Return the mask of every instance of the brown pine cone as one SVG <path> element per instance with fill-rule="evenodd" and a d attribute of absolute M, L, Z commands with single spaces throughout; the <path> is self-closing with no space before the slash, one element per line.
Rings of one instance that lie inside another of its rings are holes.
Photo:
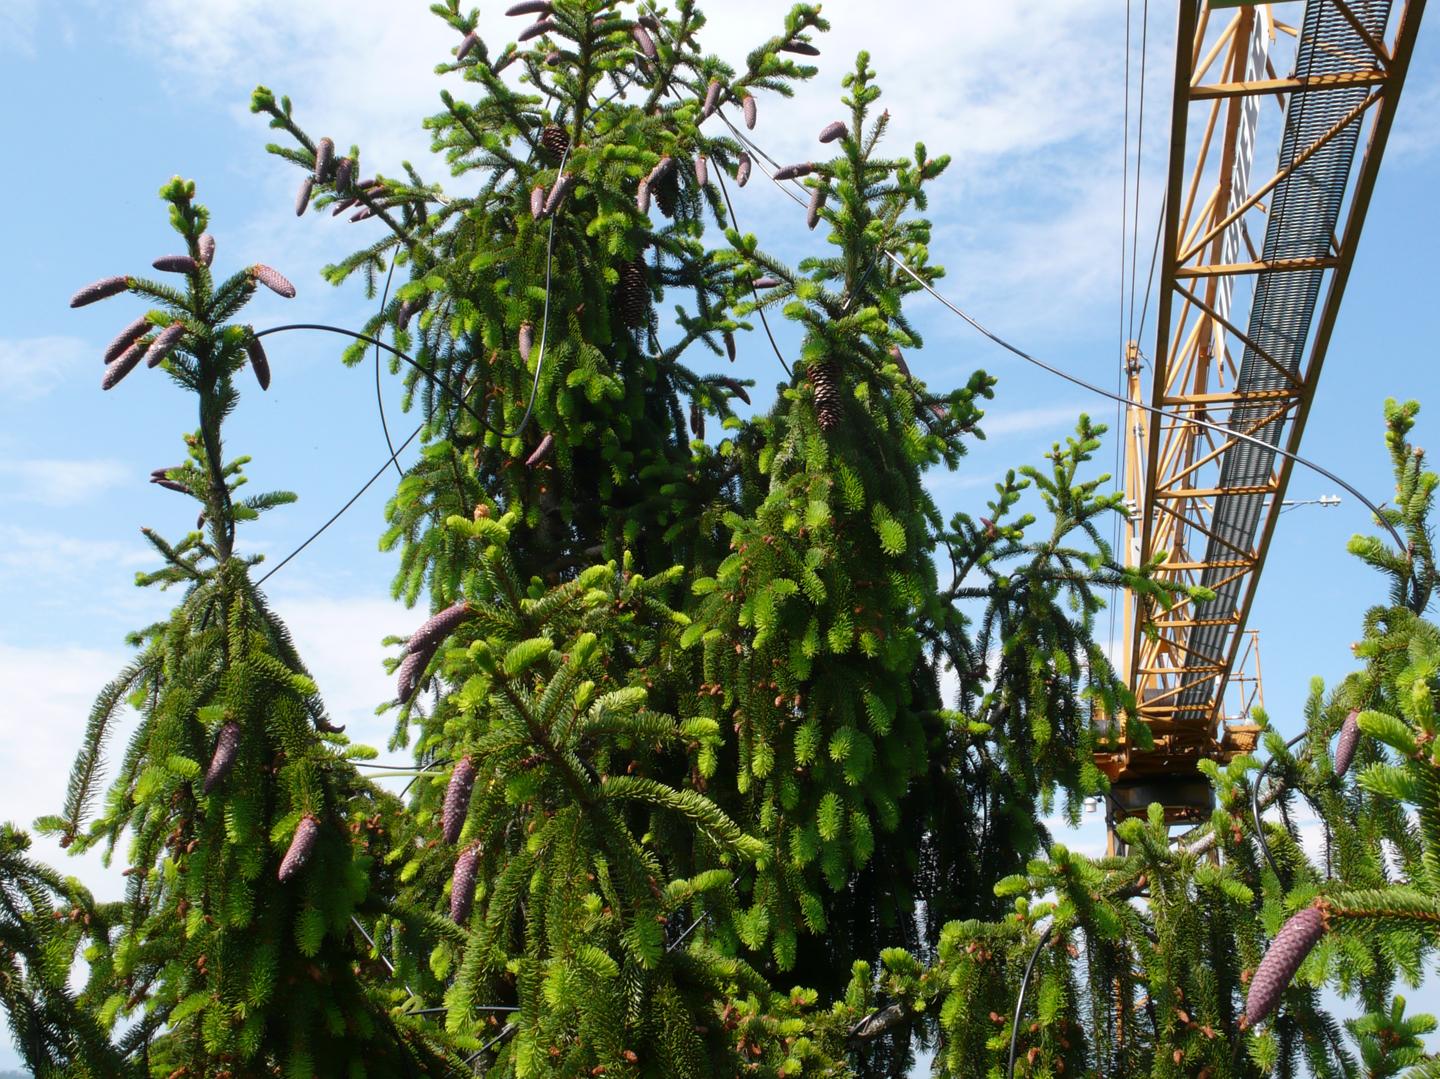
<path fill-rule="evenodd" d="M 451 917 L 456 924 L 463 924 L 468 920 L 473 904 L 476 883 L 478 851 L 473 846 L 466 849 L 457 860 L 452 874 Z"/>
<path fill-rule="evenodd" d="M 1284 924 L 1262 959 L 1250 983 L 1247 995 L 1245 1017 L 1248 1025 L 1253 1026 L 1274 1010 L 1284 989 L 1288 986 L 1305 959 L 1325 932 L 1324 916 L 1321 910 L 1313 906 L 1300 910 Z"/>
<path fill-rule="evenodd" d="M 553 158 L 558 159 L 564 155 L 569 148 L 570 142 L 568 134 L 562 126 L 553 123 L 545 126 L 540 134 L 540 142 L 545 151 Z"/>
<path fill-rule="evenodd" d="M 807 378 L 811 385 L 813 392 L 818 423 L 822 430 L 828 433 L 838 426 L 841 416 L 841 406 L 838 374 L 834 360 L 828 359 L 810 363 L 807 367 Z"/>
<path fill-rule="evenodd" d="M 644 258 L 639 258 L 619 264 L 619 281 L 616 288 L 615 303 L 625 325 L 631 329 L 639 329 L 644 323 L 649 303 L 648 274 Z"/>
<path fill-rule="evenodd" d="M 306 864 L 312 855 L 318 838 L 319 824 L 314 816 L 307 815 L 301 819 L 278 871 L 278 879 L 283 883 L 295 876 Z"/>
<path fill-rule="evenodd" d="M 1359 710 L 1350 710 L 1341 728 L 1334 757 L 1334 770 L 1337 777 L 1343 777 L 1351 765 L 1361 732 L 1358 723 Z"/>
<path fill-rule="evenodd" d="M 241 730 L 238 724 L 232 721 L 226 723 L 219 732 L 212 757 L 202 785 L 203 794 L 209 794 L 222 783 L 234 766 L 237 754 Z"/>

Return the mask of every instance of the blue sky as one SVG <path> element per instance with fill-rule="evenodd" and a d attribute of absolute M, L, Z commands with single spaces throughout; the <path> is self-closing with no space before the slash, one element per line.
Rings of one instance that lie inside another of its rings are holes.
<path fill-rule="evenodd" d="M 219 270 L 268 261 L 297 283 L 297 300 L 259 296 L 247 315 L 258 327 L 298 317 L 358 326 L 368 307 L 357 289 L 326 286 L 317 269 L 373 236 L 375 226 L 291 213 L 296 171 L 263 152 L 269 131 L 247 109 L 255 82 L 291 95 L 308 130 L 362 146 L 367 171 L 395 172 L 405 157 L 440 179 L 418 120 L 438 107 L 434 68 L 455 42 L 420 0 L 205 1 L 0 0 L 0 136 L 13 175 L 7 257 L 0 272 L 0 596 L 0 735 L 8 752 L 0 818 L 27 822 L 57 808 L 91 697 L 127 657 L 122 634 L 163 614 L 170 597 L 133 588 L 133 572 L 149 565 L 140 525 L 176 536 L 191 526 L 194 506 L 145 482 L 150 469 L 178 461 L 194 416 L 188 397 L 143 368 L 108 395 L 98 389 L 104 344 L 142 309 L 126 297 L 71 312 L 67 299 L 82 283 L 140 269 L 176 247 L 155 192 L 173 173 L 195 178 L 212 215 Z M 956 161 L 932 193 L 933 259 L 949 268 L 943 291 L 1001 334 L 1086 378 L 1113 387 L 1118 366 L 1124 15 L 1121 5 L 1039 0 L 1004 5 L 913 0 L 882 19 L 858 0 L 830 0 L 820 76 L 793 101 L 762 100 L 756 137 L 781 161 L 814 156 L 814 131 L 840 114 L 839 83 L 858 47 L 870 49 L 893 117 L 889 143 L 903 155 L 918 137 Z M 1425 27 L 1302 449 L 1380 501 L 1391 493 L 1379 419 L 1385 396 L 1429 398 L 1417 435 L 1424 446 L 1440 431 L 1439 314 L 1428 258 L 1440 236 L 1432 191 L 1440 164 L 1440 29 Z M 242 380 L 243 403 L 227 430 L 230 451 L 252 453 L 252 489 L 292 488 L 301 500 L 241 534 L 245 546 L 279 559 L 331 513 L 384 461 L 371 369 L 344 370 L 336 339 L 292 334 L 269 341 L 274 383 L 267 395 Z M 385 481 L 274 580 L 270 589 L 336 713 L 358 739 L 382 746 L 390 725 L 371 713 L 390 693 L 379 640 L 422 619 L 387 599 L 392 559 L 376 551 Z M 1367 525 L 1365 512 L 1348 497 L 1338 509 L 1301 508 L 1283 517 L 1250 625 L 1261 629 L 1267 704 L 1281 731 L 1292 732 L 1311 675 L 1344 673 L 1363 609 L 1380 599 L 1379 583 L 1343 552 L 1345 539 Z M 931 301 L 914 308 L 928 347 L 908 360 L 935 387 L 960 382 L 979 366 L 1001 377 L 987 432 L 957 473 L 931 477 L 941 509 L 978 511 L 1005 468 L 1034 461 L 1082 410 L 1111 423 L 1113 407 L 999 352 Z M 1147 252 L 1158 204 L 1174 27 L 1172 5 L 1154 4 L 1139 246 Z M 797 258 L 817 247 L 794 208 L 766 183 L 753 183 L 736 198 L 740 224 L 772 250 Z M 738 65 L 748 47 L 778 24 L 783 5 L 766 0 L 712 3 L 713 47 Z M 743 342 L 735 373 L 759 380 L 758 407 L 781 373 L 758 334 Z M 38 845 L 39 852 L 108 897 L 120 894 L 119 873 Z M 1297 470 L 1290 498 L 1338 494 L 1325 480 Z M 481 24 L 492 42 L 519 29 L 492 13 Z M 1104 841 L 1093 823 L 1069 841 L 1091 849 Z M 400 398 L 387 374 L 384 394 L 394 416 Z"/>

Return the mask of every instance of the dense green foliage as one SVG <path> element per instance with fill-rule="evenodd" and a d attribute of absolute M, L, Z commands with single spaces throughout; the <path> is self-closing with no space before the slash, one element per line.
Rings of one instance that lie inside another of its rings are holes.
<path fill-rule="evenodd" d="M 1040 815 L 1105 789 L 1093 762 L 1096 722 L 1131 703 L 1094 636 L 1104 590 L 1118 586 L 1166 599 L 1148 571 L 1122 567 L 1104 537 L 1121 501 L 1089 467 L 1104 430 L 1085 418 L 1043 465 L 1009 473 L 983 515 L 942 517 L 923 485 L 928 468 L 957 468 L 995 390 L 983 371 L 941 395 L 912 375 L 902 353 L 923 347 L 905 303 L 922 286 L 887 256 L 934 282 L 925 201 L 948 158 L 881 154 L 888 118 L 865 53 L 848 76 L 832 156 L 797 170 L 830 250 L 788 266 L 734 226 L 726 183 L 753 168 L 742 132 L 725 120 L 810 77 L 819 6 L 797 5 L 737 72 L 697 43 L 706 21 L 691 0 L 665 15 L 594 0 L 556 0 L 517 48 L 491 49 L 455 0 L 432 9 L 454 29 L 466 89 L 425 124 L 465 195 L 450 195 L 414 167 L 359 180 L 360 150 L 307 134 L 289 100 L 260 87 L 251 103 L 288 141 L 270 149 L 303 172 L 300 203 L 379 222 L 381 238 L 326 271 L 386 296 L 365 332 L 393 339 L 424 447 L 391 498 L 382 548 L 398 553 L 394 595 L 437 614 L 399 644 L 394 749 L 411 748 L 417 781 L 398 799 L 362 778 L 312 679 L 234 542 L 237 524 L 293 499 L 285 492 L 239 499 L 245 457 L 224 462 L 221 433 L 243 365 L 270 379 L 254 330 L 232 322 L 258 283 L 290 288 L 265 266 L 213 280 L 206 213 L 179 179 L 163 191 L 188 252 L 186 291 L 132 277 L 114 286 L 158 303 L 141 342 L 200 406 L 185 464 L 156 475 L 203 507 L 196 529 L 174 544 L 147 532 L 164 564 L 138 583 L 185 589 L 170 619 L 132 635 L 137 659 L 99 695 L 62 814 L 38 822 L 78 849 L 122 846 L 130 882 L 123 904 L 46 923 L 57 881 L 21 860 L 3 866 L 26 898 L 4 927 L 6 948 L 27 958 L 4 988 L 39 983 L 38 1010 L 11 1013 L 28 1058 L 94 1075 L 878 1076 L 904 1074 L 924 1042 L 943 1076 L 1003 1075 L 1015 996 L 1033 954 L 1032 1014 L 1018 1035 L 1021 1075 L 1289 1075 L 1301 1055 L 1321 1074 L 1340 1074 L 1339 1033 L 1314 988 L 1332 975 L 1371 1012 L 1352 1028 L 1362 1058 L 1406 1059 L 1424 1022 L 1405 1018 L 1391 990 L 1425 962 L 1434 918 L 1440 786 L 1416 750 L 1433 726 L 1437 635 L 1423 617 L 1435 583 L 1426 519 L 1435 481 L 1405 440 L 1413 409 L 1390 418 L 1408 553 L 1357 540 L 1357 553 L 1392 576 L 1392 605 L 1372 613 L 1359 652 L 1367 667 L 1310 703 L 1310 743 L 1297 757 L 1272 740 L 1280 805 L 1302 796 L 1330 826 L 1325 866 L 1307 860 L 1290 821 L 1267 827 L 1271 867 L 1244 812 L 1257 761 L 1210 770 L 1220 809 L 1178 846 L 1157 821 L 1125 824 L 1126 856 L 1094 862 L 1048 844 Z M 1319 896 L 1333 927 L 1275 1021 L 1236 1040 L 1246 981 L 1282 917 Z M 774 399 L 742 417 L 754 380 L 705 371 L 775 313 L 797 324 L 802 344 Z M 96 818 L 88 822 L 110 726 L 126 700 L 141 717 Z M 1325 743 L 1351 708 L 1362 708 L 1361 779 L 1336 780 Z M 78 998 L 60 988 L 86 933 L 89 980 Z"/>

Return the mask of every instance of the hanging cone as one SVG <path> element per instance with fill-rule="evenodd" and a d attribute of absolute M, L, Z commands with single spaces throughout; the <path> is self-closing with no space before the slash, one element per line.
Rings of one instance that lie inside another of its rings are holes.
<path fill-rule="evenodd" d="M 463 62 L 467 57 L 479 44 L 480 40 L 477 34 L 473 31 L 466 34 L 457 50 L 456 58 L 458 62 Z"/>
<path fill-rule="evenodd" d="M 317 143 L 315 153 L 315 163 L 313 177 L 314 182 L 323 182 L 328 181 L 333 161 L 334 143 L 329 137 L 323 137 Z"/>
<path fill-rule="evenodd" d="M 631 329 L 638 329 L 644 324 L 649 302 L 648 276 L 645 261 L 640 257 L 620 264 L 615 300 L 624 325 Z"/>
<path fill-rule="evenodd" d="M 751 174 L 752 168 L 752 161 L 748 153 L 742 152 L 739 156 L 736 171 L 736 178 L 738 186 L 743 187 L 747 184 Z"/>
<path fill-rule="evenodd" d="M 142 341 L 133 345 L 122 355 L 107 366 L 102 379 L 102 389 L 107 391 L 112 388 L 128 374 L 133 370 L 145 353 L 147 345 Z"/>
<path fill-rule="evenodd" d="M 542 35 L 554 29 L 556 25 L 553 19 L 542 18 L 524 29 L 518 36 L 517 40 L 523 42 Z"/>
<path fill-rule="evenodd" d="M 576 177 L 572 174 L 566 173 L 557 178 L 545 201 L 542 213 L 548 216 L 555 213 L 576 184 Z"/>
<path fill-rule="evenodd" d="M 534 344 L 534 331 L 533 326 L 529 321 L 521 322 L 518 332 L 518 351 L 522 363 L 528 363 Z"/>
<path fill-rule="evenodd" d="M 544 186 L 537 186 L 531 190 L 530 199 L 530 209 L 532 214 L 532 218 L 537 219 L 541 216 L 544 211 L 546 196 L 546 192 Z"/>
<path fill-rule="evenodd" d="M 704 188 L 708 182 L 708 169 L 707 158 L 703 155 L 698 155 L 694 160 L 694 174 L 697 186 Z"/>
<path fill-rule="evenodd" d="M 318 838 L 319 824 L 315 817 L 307 815 L 299 822 L 290 845 L 278 870 L 278 879 L 283 883 L 295 876 L 308 862 L 313 852 Z"/>
<path fill-rule="evenodd" d="M 181 322 L 177 321 L 164 329 L 154 338 L 148 350 L 147 367 L 154 368 L 173 350 L 185 332 L 185 325 Z"/>
<path fill-rule="evenodd" d="M 433 653 L 421 652 L 410 652 L 397 670 L 397 697 L 401 704 L 407 703 L 418 689 L 421 677 Z"/>
<path fill-rule="evenodd" d="M 137 319 L 124 329 L 107 347 L 104 354 L 104 360 L 107 365 L 119 357 L 147 332 L 151 329 L 151 324 L 145 316 Z"/>
<path fill-rule="evenodd" d="M 651 197 L 650 186 L 648 180 L 642 179 L 637 187 L 636 202 L 637 210 L 643 214 L 648 214 L 650 209 Z"/>
<path fill-rule="evenodd" d="M 817 419 L 822 431 L 828 433 L 837 427 L 841 418 L 838 376 L 834 360 L 828 358 L 823 360 L 812 362 L 807 366 L 807 378 L 813 390 Z"/>
<path fill-rule="evenodd" d="M 691 430 L 694 437 L 698 439 L 703 439 L 705 434 L 705 416 L 698 399 L 692 398 L 689 417 Z"/>
<path fill-rule="evenodd" d="M 825 126 L 819 134 L 819 141 L 822 143 L 829 143 L 842 138 L 848 134 L 848 128 L 843 122 L 837 120 Z"/>
<path fill-rule="evenodd" d="M 909 368 L 900 349 L 897 345 L 890 345 L 889 354 L 892 360 L 906 378 L 913 378 Z"/>
<path fill-rule="evenodd" d="M 452 772 L 444 800 L 442 812 L 442 833 L 446 843 L 453 844 L 460 835 L 469 806 L 476 774 L 473 758 L 467 756 L 459 761 Z"/>
<path fill-rule="evenodd" d="M 303 178 L 296 195 L 295 206 L 295 216 L 303 216 L 309 204 L 315 182 L 313 177 L 308 176 Z"/>
<path fill-rule="evenodd" d="M 129 286 L 129 278 L 122 275 L 103 279 L 81 289 L 72 296 L 69 305 L 72 309 L 81 307 L 127 290 Z"/>
<path fill-rule="evenodd" d="M 664 216 L 673 219 L 678 208 L 679 190 L 678 174 L 672 169 L 663 174 L 660 179 L 652 184 L 652 189 L 657 207 Z"/>
<path fill-rule="evenodd" d="M 553 451 L 555 442 L 553 434 L 546 433 L 535 449 L 525 460 L 525 467 L 533 469 L 545 461 Z"/>
<path fill-rule="evenodd" d="M 264 264 L 254 264 L 250 269 L 251 276 L 257 281 L 284 298 L 294 298 L 296 294 L 295 287 L 279 272 Z"/>
<path fill-rule="evenodd" d="M 436 613 L 412 634 L 407 643 L 407 653 L 433 653 L 436 647 L 460 625 L 474 615 L 475 611 L 468 603 L 461 601 Z"/>
<path fill-rule="evenodd" d="M 451 920 L 458 925 L 465 924 L 472 910 L 476 884 L 478 852 L 474 846 L 468 848 L 458 857 L 453 871 L 450 907 Z"/>
<path fill-rule="evenodd" d="M 821 210 L 824 205 L 828 191 L 826 187 L 817 187 L 812 192 L 807 209 L 807 227 L 812 230 L 819 224 Z"/>
<path fill-rule="evenodd" d="M 732 363 L 735 361 L 737 352 L 735 339 L 733 333 L 726 331 L 722 334 L 728 359 Z"/>
<path fill-rule="evenodd" d="M 1245 1016 L 1247 1026 L 1254 1026 L 1274 1010 L 1284 989 L 1288 986 L 1305 959 L 1326 930 L 1323 912 L 1314 906 L 1300 910 L 1286 922 L 1265 953 L 1250 982 L 1247 994 Z"/>
<path fill-rule="evenodd" d="M 1334 757 L 1334 769 L 1337 777 L 1344 777 L 1352 763 L 1361 733 L 1358 723 L 1359 710 L 1350 710 L 1341 728 Z"/>
<path fill-rule="evenodd" d="M 631 29 L 632 36 L 640 50 L 648 60 L 654 61 L 658 55 L 653 39 L 643 26 L 637 24 Z"/>
<path fill-rule="evenodd" d="M 557 124 L 549 124 L 543 128 L 540 138 L 541 145 L 552 158 L 559 159 L 565 154 L 569 147 L 570 143 L 569 137 L 564 128 Z"/>
<path fill-rule="evenodd" d="M 757 107 L 756 100 L 753 95 L 746 95 L 742 102 L 742 112 L 745 124 L 748 129 L 755 129 L 757 118 Z"/>
<path fill-rule="evenodd" d="M 226 723 L 221 729 L 217 737 L 214 751 L 202 785 L 202 792 L 208 795 L 222 783 L 234 766 L 237 755 L 241 730 L 238 724 L 232 721 Z"/>
<path fill-rule="evenodd" d="M 702 119 L 707 118 L 714 113 L 717 108 L 722 85 L 718 79 L 711 79 L 708 85 L 702 111 Z"/>
<path fill-rule="evenodd" d="M 260 340 L 252 336 L 248 339 L 246 346 L 251 366 L 262 391 L 268 390 L 271 378 L 271 373 L 266 354 Z"/>

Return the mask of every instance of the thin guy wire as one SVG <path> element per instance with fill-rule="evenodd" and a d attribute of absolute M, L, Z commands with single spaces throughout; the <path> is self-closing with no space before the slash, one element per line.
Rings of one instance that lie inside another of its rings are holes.
<path fill-rule="evenodd" d="M 387 446 L 391 453 L 391 460 L 399 476 L 403 481 L 404 473 L 397 460 L 398 455 L 390 435 L 383 402 L 380 361 L 381 349 L 377 346 L 374 352 L 374 368 L 377 410 Z M 381 312 L 385 309 L 397 262 L 396 258 L 392 255 L 380 304 Z"/>
<path fill-rule="evenodd" d="M 1186 423 L 1212 430 L 1229 438 L 1251 444 L 1309 468 L 1342 487 L 1375 515 L 1378 524 L 1386 529 L 1401 551 L 1408 550 L 1406 542 L 1377 506 L 1355 487 L 1325 467 L 1300 455 L 1225 426 L 1138 402 L 1132 402 L 1032 355 L 990 330 L 942 294 L 892 252 L 886 250 L 883 254 L 941 304 L 995 344 L 1023 360 L 1092 393 L 1128 405 L 1132 404 L 1152 415 L 1178 423 Z M 722 117 L 740 139 L 768 163 L 776 165 L 775 160 L 742 134 L 727 119 Z M 772 182 L 799 204 L 804 204 L 797 194 L 762 166 L 762 170 Z"/>
<path fill-rule="evenodd" d="M 1134 300 L 1136 288 L 1139 207 L 1141 198 L 1145 107 L 1145 92 L 1148 52 L 1148 0 L 1144 0 L 1142 15 L 1141 53 L 1139 83 L 1139 98 L 1137 128 L 1135 183 L 1131 233 L 1131 272 L 1129 304 L 1130 313 L 1129 324 L 1132 331 L 1134 327 Z"/>
<path fill-rule="evenodd" d="M 1024 1003 L 1033 969 L 1043 949 L 1050 939 L 1054 927 L 1053 923 L 1045 929 L 1027 962 L 1017 999 L 1012 1025 L 1007 1072 L 1007 1077 L 1013 1077 L 1018 1041 L 1018 1036 Z"/>
<path fill-rule="evenodd" d="M 1120 246 L 1119 303 L 1119 323 L 1118 328 L 1121 362 L 1116 371 L 1116 389 L 1117 395 L 1123 390 L 1128 352 L 1125 330 L 1126 318 L 1124 290 L 1126 259 L 1125 251 L 1126 231 L 1126 213 L 1128 198 L 1130 64 L 1132 9 L 1131 0 L 1126 0 L 1126 16 L 1124 62 L 1124 97 L 1122 135 L 1122 198 Z M 1123 489 L 1122 464 L 1122 451 L 1127 435 L 1124 429 L 1125 408 L 1117 403 L 1113 438 L 1115 442 L 1113 474 L 1118 491 Z M 1117 602 L 1113 602 L 1119 586 L 1111 589 L 1107 637 L 1112 655 L 1114 651 Z M 1112 549 L 1118 549 L 1121 541 L 1121 522 L 1117 515 L 1111 526 Z"/>

